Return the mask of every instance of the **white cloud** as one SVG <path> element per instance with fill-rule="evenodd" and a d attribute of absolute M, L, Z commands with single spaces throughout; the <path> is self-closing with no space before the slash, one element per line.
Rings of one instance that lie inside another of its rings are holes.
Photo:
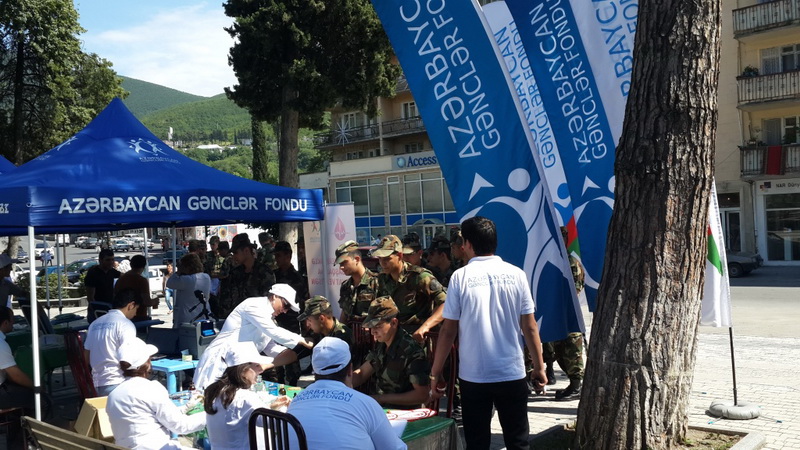
<path fill-rule="evenodd" d="M 194 5 L 160 12 L 147 21 L 98 33 L 87 32 L 83 36 L 85 51 L 93 52 L 112 62 L 118 74 L 162 85 L 197 95 L 210 96 L 222 93 L 224 88 L 237 83 L 232 69 L 227 63 L 227 57 L 234 40 L 222 28 L 232 25 L 232 19 L 226 16 L 221 6 Z M 118 24 L 125 23 L 114 18 Z"/>

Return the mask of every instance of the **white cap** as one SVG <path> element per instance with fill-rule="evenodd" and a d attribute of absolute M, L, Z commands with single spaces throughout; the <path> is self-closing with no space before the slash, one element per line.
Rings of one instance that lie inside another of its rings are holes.
<path fill-rule="evenodd" d="M 3 268 L 13 263 L 19 262 L 18 260 L 10 258 L 9 254 L 4 253 L 0 253 L 0 268 Z"/>
<path fill-rule="evenodd" d="M 290 285 L 282 283 L 278 283 L 273 285 L 269 292 L 285 299 L 291 308 L 291 309 L 298 313 L 300 310 L 299 306 L 296 301 L 296 292 Z"/>
<path fill-rule="evenodd" d="M 236 342 L 230 345 L 226 354 L 223 359 L 228 367 L 232 367 L 248 363 L 268 364 L 271 360 L 267 357 L 260 354 L 257 349 L 255 344 L 251 341 L 247 341 L 245 342 Z"/>
<path fill-rule="evenodd" d="M 314 346 L 312 357 L 312 362 L 313 372 L 318 375 L 328 375 L 339 371 L 345 368 L 351 362 L 351 356 L 348 344 L 344 341 L 335 337 L 326 337 Z"/>
<path fill-rule="evenodd" d="M 133 339 L 126 340 L 119 348 L 117 352 L 119 361 L 129 362 L 131 370 L 136 370 L 148 361 L 150 357 L 158 352 L 158 348 L 152 344 L 147 344 L 142 340 L 138 338 L 131 338 Z"/>

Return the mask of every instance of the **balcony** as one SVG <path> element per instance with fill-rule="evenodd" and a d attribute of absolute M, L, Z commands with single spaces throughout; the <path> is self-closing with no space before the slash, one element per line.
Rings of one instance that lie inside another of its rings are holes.
<path fill-rule="evenodd" d="M 336 125 L 338 129 L 334 130 L 315 134 L 314 139 L 314 143 L 316 147 L 321 148 L 333 146 L 341 146 L 383 138 L 391 138 L 406 135 L 425 132 L 425 127 L 420 116 L 407 119 L 401 119 L 383 122 L 380 124 L 373 124 L 357 127 L 349 128 Z M 382 137 L 379 131 L 382 130 Z"/>
<path fill-rule="evenodd" d="M 798 23 L 800 20 L 800 0 L 777 0 L 765 3 L 761 3 L 743 8 L 733 10 L 734 36 L 737 40 L 747 35 L 777 28 Z"/>
<path fill-rule="evenodd" d="M 738 92 L 738 100 L 740 108 L 752 104 L 785 100 L 800 100 L 800 71 L 796 71 L 785 72 L 774 74 L 737 78 Z"/>
<path fill-rule="evenodd" d="M 759 177 L 765 175 L 785 175 L 796 176 L 800 175 L 800 144 L 790 144 L 788 145 L 778 145 L 772 146 L 760 145 L 744 146 L 740 147 L 741 153 L 741 176 L 743 179 Z"/>

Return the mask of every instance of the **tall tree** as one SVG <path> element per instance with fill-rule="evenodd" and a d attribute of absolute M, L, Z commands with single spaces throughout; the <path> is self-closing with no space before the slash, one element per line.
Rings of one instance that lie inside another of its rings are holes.
<path fill-rule="evenodd" d="M 279 185 L 298 187 L 298 127 L 320 128 L 323 122 L 324 111 L 338 102 L 345 108 L 364 110 L 373 116 L 376 112 L 374 97 L 391 95 L 400 69 L 391 62 L 393 52 L 369 0 L 229 0 L 224 4 L 226 15 L 235 18 L 235 23 L 227 31 L 237 40 L 228 58 L 238 78 L 238 84 L 226 90 L 228 96 L 258 119 L 269 121 L 280 120 L 279 147 Z M 281 224 L 281 240 L 296 242 L 297 224 Z"/>
<path fill-rule="evenodd" d="M 252 171 L 254 180 L 262 182 L 267 182 L 268 178 L 268 153 L 265 128 L 267 124 L 251 116 L 252 143 L 253 159 Z"/>
<path fill-rule="evenodd" d="M 704 278 L 709 194 L 712 180 L 716 119 L 720 23 L 719 0 L 640 2 L 632 79 L 623 131 L 616 158 L 616 202 L 609 231 L 605 265 L 595 316 L 577 427 L 579 448 L 616 449 L 672 448 L 684 437 L 688 427 L 687 410 L 695 360 L 700 306 Z"/>

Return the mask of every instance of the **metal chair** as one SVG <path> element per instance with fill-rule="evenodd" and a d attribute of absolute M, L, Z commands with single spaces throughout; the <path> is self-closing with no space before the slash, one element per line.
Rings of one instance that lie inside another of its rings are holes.
<path fill-rule="evenodd" d="M 74 331 L 70 331 L 64 334 L 68 360 L 77 388 L 82 399 L 93 398 L 98 396 L 94 385 L 90 367 L 85 358 L 84 349 L 80 334 Z"/>
<path fill-rule="evenodd" d="M 375 348 L 375 341 L 370 331 L 362 326 L 363 318 L 352 318 L 345 323 L 353 331 L 352 360 L 354 370 L 360 367 L 365 360 L 368 353 Z M 356 390 L 368 395 L 374 393 L 375 382 L 372 378 L 371 379 L 357 387 Z"/>
<path fill-rule="evenodd" d="M 290 450 L 290 438 L 289 427 L 291 426 L 296 436 L 299 450 L 308 450 L 306 435 L 300 422 L 293 416 L 289 414 L 264 408 L 260 408 L 252 412 L 248 424 L 248 431 L 250 446 L 251 449 L 261 448 L 258 445 L 258 422 L 261 421 L 262 425 L 263 440 L 267 450 Z"/>
<path fill-rule="evenodd" d="M 445 396 L 447 400 L 447 410 L 446 417 L 453 418 L 455 396 L 456 396 L 455 388 L 458 377 L 458 341 L 456 340 L 450 349 L 448 361 L 445 363 L 443 375 L 447 385 L 445 389 Z M 438 332 L 429 332 L 426 336 L 425 347 L 431 366 L 435 357 L 436 346 L 438 339 Z M 435 411 L 439 411 L 440 398 L 426 404 L 425 406 Z"/>

